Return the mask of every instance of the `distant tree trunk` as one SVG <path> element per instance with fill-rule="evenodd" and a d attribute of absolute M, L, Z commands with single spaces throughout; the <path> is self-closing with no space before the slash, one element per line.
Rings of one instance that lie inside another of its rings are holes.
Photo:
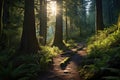
<path fill-rule="evenodd" d="M 85 0 L 81 0 L 82 8 L 81 14 L 82 12 L 81 23 L 80 32 L 80 36 L 82 36 L 86 34 L 85 32 L 84 32 L 87 26 L 85 25 L 87 24 L 86 21 L 86 6 L 83 4 L 85 4 Z"/>
<path fill-rule="evenodd" d="M 74 29 L 73 23 L 74 24 L 72 17 L 70 15 L 69 20 L 70 23 L 68 32 L 69 34 L 70 39 L 72 37 L 71 33 Z"/>
<path fill-rule="evenodd" d="M 34 0 L 29 1 L 31 0 L 25 0 L 25 9 L 24 16 L 23 29 L 22 36 L 21 40 L 20 51 L 28 53 L 36 53 L 39 49 L 39 47 L 36 36 L 35 24 L 35 20 L 34 7 Z"/>
<path fill-rule="evenodd" d="M 116 0 L 117 9 L 118 13 L 118 20 L 117 25 L 120 30 L 120 0 Z"/>
<path fill-rule="evenodd" d="M 8 0 L 4 0 L 3 11 L 3 27 L 7 28 L 8 26 L 9 28 L 10 20 L 9 21 L 10 14 L 9 10 L 10 6 L 10 1 Z"/>
<path fill-rule="evenodd" d="M 119 30 L 120 28 L 120 12 L 118 18 L 118 23 L 117 23 Z"/>
<path fill-rule="evenodd" d="M 118 11 L 118 20 L 117 25 L 120 30 L 120 10 L 119 10 Z M 118 9 L 120 8 L 120 7 L 118 8 Z"/>
<path fill-rule="evenodd" d="M 116 23 L 118 19 L 118 13 L 119 15 L 118 11 L 120 8 L 119 9 L 120 4 L 120 0 L 103 0 L 103 13 L 104 17 L 103 15 L 104 19 L 104 24 L 107 24 L 108 26 L 113 24 L 117 24 Z M 106 5 L 107 3 L 107 7 Z"/>
<path fill-rule="evenodd" d="M 62 2 L 63 4 L 62 0 L 57 0 L 56 5 L 57 3 L 57 9 L 56 22 L 55 31 L 55 35 L 53 45 L 55 46 L 59 46 L 57 47 L 62 48 L 64 46 L 63 39 L 63 19 L 62 14 L 63 16 L 63 10 L 62 10 L 63 8 L 62 4 L 63 6 Z"/>
<path fill-rule="evenodd" d="M 0 36 L 1 38 L 2 30 L 2 22 L 3 10 L 3 0 L 0 0 Z"/>
<path fill-rule="evenodd" d="M 46 39 L 47 35 L 46 37 L 47 33 L 47 1 L 45 0 L 40 0 L 40 32 L 39 33 L 40 37 L 39 41 L 41 45 L 45 45 L 46 43 Z"/>
<path fill-rule="evenodd" d="M 103 19 L 102 6 L 102 0 L 96 0 L 96 30 L 98 31 L 99 30 L 103 30 L 104 28 Z"/>
<path fill-rule="evenodd" d="M 69 41 L 68 40 L 68 24 L 67 13 L 67 6 L 66 8 L 66 37 L 65 42 Z"/>

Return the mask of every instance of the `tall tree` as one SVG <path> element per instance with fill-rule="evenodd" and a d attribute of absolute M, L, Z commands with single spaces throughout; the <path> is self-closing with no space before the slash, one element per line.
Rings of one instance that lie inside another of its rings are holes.
<path fill-rule="evenodd" d="M 61 0 L 57 0 L 56 5 L 57 3 L 57 9 L 56 13 L 57 11 L 56 20 L 55 33 L 55 35 L 53 45 L 58 46 L 60 48 L 62 48 L 64 46 L 63 39 L 63 16 L 62 18 L 63 12 L 63 1 Z"/>
<path fill-rule="evenodd" d="M 9 0 L 4 0 L 3 11 L 3 25 L 4 27 L 8 27 L 10 22 L 10 5 L 11 5 Z"/>
<path fill-rule="evenodd" d="M 104 28 L 103 19 L 102 6 L 102 0 L 96 0 L 96 30 L 98 31 L 99 30 L 103 30 Z"/>
<path fill-rule="evenodd" d="M 46 37 L 47 33 L 47 0 L 40 0 L 40 33 L 39 31 L 40 36 L 40 40 L 39 41 L 41 45 L 45 45 L 46 43 L 46 39 L 47 35 Z"/>
<path fill-rule="evenodd" d="M 34 53 L 38 51 L 39 49 L 39 48 L 36 36 L 35 24 L 35 20 L 34 7 L 34 0 L 28 1 L 30 0 L 25 0 L 25 7 L 24 16 L 23 29 L 21 41 L 20 50 L 24 52 L 30 53 Z"/>
<path fill-rule="evenodd" d="M 84 0 L 79 1 L 81 2 L 81 13 L 80 11 L 81 14 L 80 19 L 82 27 L 81 25 L 80 30 L 80 35 L 82 36 L 86 33 L 84 33 L 87 26 L 85 25 L 87 24 L 86 21 L 86 9 L 87 9 L 85 4 L 88 3 Z M 80 23 L 80 22 L 79 21 L 79 23 Z"/>
<path fill-rule="evenodd" d="M 117 8 L 118 10 L 117 6 L 120 6 L 118 4 L 120 3 L 116 3 L 120 0 L 103 0 L 103 10 L 104 24 L 107 25 L 116 24 L 118 17 L 117 19 L 118 15 Z M 107 7 L 106 5 L 107 3 Z"/>
<path fill-rule="evenodd" d="M 68 40 L 68 19 L 67 16 L 68 18 L 67 13 L 68 10 L 66 6 L 65 10 L 66 8 L 66 17 L 65 15 L 66 23 L 66 37 L 65 42 L 69 41 Z"/>
<path fill-rule="evenodd" d="M 2 33 L 2 19 L 3 7 L 3 0 L 0 0 L 0 37 Z"/>
<path fill-rule="evenodd" d="M 116 2 L 118 15 L 118 19 L 117 24 L 118 28 L 120 28 L 120 0 L 115 0 Z"/>

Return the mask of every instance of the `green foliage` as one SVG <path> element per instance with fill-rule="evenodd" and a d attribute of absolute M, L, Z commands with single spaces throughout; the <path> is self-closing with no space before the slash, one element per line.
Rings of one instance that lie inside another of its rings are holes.
<path fill-rule="evenodd" d="M 41 46 L 42 50 L 41 53 L 45 54 L 50 57 L 56 56 L 58 54 L 62 52 L 58 47 L 52 46 L 54 47 L 46 46 Z"/>
<path fill-rule="evenodd" d="M 96 46 L 98 50 L 101 49 L 107 49 L 107 48 L 112 46 L 110 45 L 112 45 L 120 39 L 119 35 L 120 33 L 119 29 L 118 31 L 117 29 L 117 25 L 116 27 L 115 25 L 111 27 L 107 29 L 106 29 L 103 31 L 99 31 L 99 33 L 97 35 L 93 36 L 89 39 L 88 40 L 88 52 L 90 52 L 90 51 L 95 49 L 96 51 Z"/>
<path fill-rule="evenodd" d="M 72 37 L 70 38 L 75 39 L 80 36 L 80 32 L 79 28 L 73 27 L 75 28 L 70 29 L 69 37 Z M 71 32 L 72 32 L 72 33 L 71 34 Z"/>
<path fill-rule="evenodd" d="M 28 61 L 25 63 L 26 62 L 23 63 L 21 58 L 21 60 L 17 60 L 20 59 L 19 56 L 15 56 L 18 54 L 16 54 L 14 49 L 11 49 L 7 50 L 1 51 L 0 58 L 0 79 L 3 80 L 17 80 L 21 79 L 22 80 L 24 78 L 26 80 L 35 79 L 35 76 L 38 76 L 36 75 L 39 70 L 38 71 L 39 68 L 37 64 L 35 63 L 30 62 L 32 63 L 29 62 L 29 64 L 27 63 Z M 22 56 L 24 56 L 23 54 Z M 25 56 L 24 58 L 26 58 Z"/>
<path fill-rule="evenodd" d="M 77 45 L 74 40 L 71 39 L 67 41 L 67 44 L 64 40 L 64 43 L 67 47 L 72 48 L 74 48 L 76 45 L 77 47 Z"/>
<path fill-rule="evenodd" d="M 18 28 L 14 27 L 12 28 L 8 28 L 3 30 L 2 37 L 0 39 L 0 49 L 1 51 L 5 49 L 16 48 L 18 48 L 18 45 L 20 41 L 21 35 L 20 37 L 21 33 L 21 28 Z"/>
<path fill-rule="evenodd" d="M 56 47 L 52 47 L 54 48 L 46 46 L 41 48 L 43 49 L 39 52 L 35 54 L 24 54 L 24 55 L 19 53 L 19 54 L 15 52 L 15 49 L 11 49 L 13 48 L 6 50 L 8 49 L 1 51 L 0 52 L 0 80 L 36 80 L 39 74 L 43 72 L 45 72 L 49 69 L 50 69 L 51 64 L 52 60 L 53 57 L 59 53 L 61 53 L 61 51 Z"/>
<path fill-rule="evenodd" d="M 4 49 L 14 47 L 14 48 L 18 47 L 19 41 L 20 41 L 22 28 L 21 28 L 23 24 L 23 20 L 24 16 L 23 13 L 24 15 L 24 2 L 21 0 L 13 0 L 11 1 L 7 0 L 3 2 L 5 2 L 5 10 L 2 10 L 5 12 L 3 16 L 3 24 L 2 37 L 0 39 L 0 51 Z"/>
<path fill-rule="evenodd" d="M 37 63 L 40 65 L 40 68 L 42 72 L 47 71 L 49 69 L 50 65 L 51 62 L 52 64 L 52 58 L 63 51 L 59 50 L 59 48 L 57 47 L 41 46 L 42 51 L 41 49 L 40 53 L 38 53 L 39 58 L 37 59 L 39 59 Z"/>
<path fill-rule="evenodd" d="M 120 52 L 119 54 L 120 48 L 120 30 L 117 29 L 117 26 L 113 25 L 113 26 L 104 30 L 99 32 L 97 35 L 93 36 L 89 39 L 88 40 L 88 44 L 87 49 L 88 55 L 85 59 L 83 63 L 83 65 L 81 69 L 80 70 L 82 69 L 86 71 L 86 69 L 84 69 L 84 65 L 88 65 L 89 66 L 88 70 L 86 73 L 83 73 L 85 79 L 87 79 L 93 80 L 93 79 L 97 80 L 99 78 L 101 80 L 117 80 L 118 77 L 119 79 L 120 74 L 117 74 L 117 70 L 120 70 L 118 65 L 120 65 L 119 60 L 120 62 Z M 92 70 L 96 70 L 92 73 L 94 75 L 91 76 L 89 76 L 86 78 L 87 73 L 88 74 L 92 74 L 88 71 L 90 71 Z M 90 67 L 92 65 L 94 65 L 94 67 Z M 115 73 L 116 73 L 116 75 L 114 75 Z M 113 72 L 114 71 L 116 72 Z"/>
<path fill-rule="evenodd" d="M 96 71 L 97 73 L 97 69 L 95 65 L 91 64 L 92 65 L 84 65 L 84 66 L 79 68 L 79 72 L 81 77 L 85 76 L 84 77 L 85 80 L 93 76 Z"/>
<path fill-rule="evenodd" d="M 1 65 L 0 66 L 0 79 L 4 80 L 9 79 L 13 79 L 13 80 L 17 79 L 17 78 L 22 76 L 23 78 L 23 73 L 24 75 L 27 71 L 24 69 L 25 65 L 21 65 L 15 68 L 14 69 L 12 61 L 8 63 L 7 67 L 5 67 Z"/>

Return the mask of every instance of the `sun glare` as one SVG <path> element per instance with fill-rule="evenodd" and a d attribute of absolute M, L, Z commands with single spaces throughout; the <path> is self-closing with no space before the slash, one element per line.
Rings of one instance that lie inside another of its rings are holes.
<path fill-rule="evenodd" d="M 50 4 L 51 11 L 52 15 L 56 15 L 56 2 L 55 1 L 51 1 Z"/>

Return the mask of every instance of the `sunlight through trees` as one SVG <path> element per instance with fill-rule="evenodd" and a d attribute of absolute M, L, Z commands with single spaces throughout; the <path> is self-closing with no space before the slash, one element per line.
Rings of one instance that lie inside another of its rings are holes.
<path fill-rule="evenodd" d="M 120 80 L 120 22 L 120 0 L 0 0 L 0 80 Z"/>

